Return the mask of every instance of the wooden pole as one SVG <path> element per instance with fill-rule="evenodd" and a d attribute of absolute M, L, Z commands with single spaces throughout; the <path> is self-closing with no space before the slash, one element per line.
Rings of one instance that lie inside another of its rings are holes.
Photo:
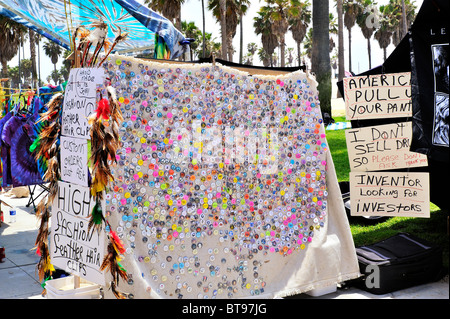
<path fill-rule="evenodd" d="M 80 288 L 80 278 L 79 276 L 75 276 L 74 274 L 74 289 Z"/>

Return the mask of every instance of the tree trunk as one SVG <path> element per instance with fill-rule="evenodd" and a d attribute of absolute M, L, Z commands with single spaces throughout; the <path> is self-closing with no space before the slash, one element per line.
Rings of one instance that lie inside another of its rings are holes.
<path fill-rule="evenodd" d="M 300 68 L 301 66 L 301 46 L 300 42 L 297 42 L 297 48 L 298 60 L 298 64 Z"/>
<path fill-rule="evenodd" d="M 225 61 L 227 58 L 227 54 L 228 50 L 227 46 L 226 27 L 226 0 L 219 0 L 220 5 L 221 21 L 221 31 L 222 51 L 222 57 Z"/>
<path fill-rule="evenodd" d="M 313 36 L 312 59 L 312 69 L 316 75 L 316 79 L 319 84 L 318 87 L 320 104 L 322 113 L 327 113 L 331 114 L 331 66 L 329 52 L 329 0 L 313 0 Z"/>
<path fill-rule="evenodd" d="M 227 41 L 228 54 L 227 57 L 228 57 L 227 60 L 231 62 L 233 62 L 233 47 L 232 42 L 233 38 L 231 36 L 231 34 L 229 38 L 227 38 L 228 43 Z"/>
<path fill-rule="evenodd" d="M 38 65 L 37 63 L 38 69 L 37 67 L 38 73 L 38 86 L 41 86 L 41 80 L 40 63 L 40 44 L 39 46 L 40 41 L 40 37 L 38 35 L 37 40 L 37 47 L 38 61 Z"/>
<path fill-rule="evenodd" d="M 2 58 L 1 60 L 2 68 L 2 76 L 3 78 L 7 78 L 8 74 L 7 63 L 6 59 Z"/>
<path fill-rule="evenodd" d="M 206 45 L 205 40 L 205 13 L 204 4 L 204 0 L 202 0 L 202 10 L 203 28 L 202 33 L 203 38 L 202 49 L 202 57 L 205 58 Z"/>
<path fill-rule="evenodd" d="M 352 52 L 351 47 L 352 49 L 351 44 L 351 28 L 349 28 L 348 31 L 349 47 L 349 71 L 352 72 Z"/>
<path fill-rule="evenodd" d="M 405 36 L 408 31 L 407 28 L 408 28 L 407 25 L 406 13 L 405 2 L 406 1 L 402 0 L 402 30 L 399 41 L 400 40 Z"/>
<path fill-rule="evenodd" d="M 242 64 L 243 62 L 243 17 L 242 8 L 240 8 L 240 46 L 239 63 Z M 241 0 L 240 3 L 241 5 Z"/>
<path fill-rule="evenodd" d="M 340 82 L 344 77 L 345 73 L 345 68 L 344 47 L 344 35 L 343 14 L 343 7 L 342 0 L 337 0 L 338 22 L 338 74 L 339 72 L 338 78 Z"/>
<path fill-rule="evenodd" d="M 30 28 L 29 30 L 30 48 L 30 53 L 31 57 L 32 67 L 31 71 L 32 77 L 33 88 L 37 88 L 38 84 L 37 83 L 37 77 L 36 58 L 36 44 L 34 30 L 33 32 Z"/>
<path fill-rule="evenodd" d="M 372 68 L 371 63 L 371 47 L 370 38 L 368 38 L 367 41 L 368 54 L 369 64 L 369 69 L 371 69 Z"/>
<path fill-rule="evenodd" d="M 283 35 L 280 40 L 280 55 L 281 55 L 280 59 L 281 63 L 281 67 L 285 67 L 285 36 Z"/>

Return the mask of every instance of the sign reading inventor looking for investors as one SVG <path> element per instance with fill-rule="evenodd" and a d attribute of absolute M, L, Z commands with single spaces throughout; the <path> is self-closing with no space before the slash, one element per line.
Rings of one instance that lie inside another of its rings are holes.
<path fill-rule="evenodd" d="M 429 173 L 379 172 L 350 172 L 350 179 L 351 215 L 356 216 L 374 215 L 383 216 L 427 217 L 430 215 L 429 207 Z"/>

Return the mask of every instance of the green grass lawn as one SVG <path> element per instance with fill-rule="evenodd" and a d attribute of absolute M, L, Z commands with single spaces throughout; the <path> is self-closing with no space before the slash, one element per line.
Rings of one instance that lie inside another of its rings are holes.
<path fill-rule="evenodd" d="M 385 219 L 384 221 L 371 225 L 360 218 L 349 217 L 349 220 L 355 246 L 370 244 L 383 240 L 400 232 L 406 232 L 429 241 L 438 245 L 443 248 L 443 261 L 447 274 L 449 266 L 449 238 L 447 230 L 448 220 L 448 210 L 442 210 L 430 202 L 430 218 L 394 217 Z M 326 133 L 329 146 L 335 167 L 338 181 L 348 181 L 350 169 L 345 138 L 345 130 L 340 130 L 334 131 L 328 130 Z M 334 117 L 335 122 L 342 122 L 346 121 L 344 117 Z"/>

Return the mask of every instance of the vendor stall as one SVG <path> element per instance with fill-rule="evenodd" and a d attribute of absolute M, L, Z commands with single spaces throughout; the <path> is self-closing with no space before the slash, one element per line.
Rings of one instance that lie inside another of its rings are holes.
<path fill-rule="evenodd" d="M 69 47 L 73 48 L 72 67 L 64 93 L 54 94 L 36 123 L 43 126 L 33 144 L 34 159 L 45 162 L 44 181 L 49 184 L 49 193 L 36 210 L 41 223 L 35 245 L 41 258 L 36 268 L 44 287 L 57 267 L 75 276 L 74 289 L 80 288 L 80 278 L 104 287 L 104 298 L 277 298 L 306 292 L 317 294 L 333 291 L 338 283 L 360 276 L 355 250 L 324 128 L 316 82 L 312 75 L 301 70 L 292 72 L 252 71 L 222 65 L 216 62 L 199 64 L 147 61 L 114 54 L 102 42 L 115 27 L 96 21 L 93 29 L 70 28 Z M 138 32 L 119 27 L 111 43 L 118 48 L 128 45 Z M 32 10 L 19 7 L 13 12 L 22 18 L 33 16 Z M 133 0 L 110 2 L 121 3 L 129 11 Z M 169 48 L 173 58 L 178 50 Z"/>
<path fill-rule="evenodd" d="M 107 224 L 119 237 L 123 245 L 123 259 L 119 262 L 126 271 L 126 281 L 117 285 L 122 292 L 135 298 L 272 298 L 332 287 L 337 283 L 360 276 L 354 246 L 339 189 L 322 122 L 316 83 L 312 76 L 301 71 L 275 75 L 252 74 L 217 64 L 176 64 L 152 62 L 111 55 L 102 66 L 120 104 L 124 119 L 120 126 L 120 146 L 116 154 L 117 165 L 110 167 L 114 178 L 105 194 Z"/>

